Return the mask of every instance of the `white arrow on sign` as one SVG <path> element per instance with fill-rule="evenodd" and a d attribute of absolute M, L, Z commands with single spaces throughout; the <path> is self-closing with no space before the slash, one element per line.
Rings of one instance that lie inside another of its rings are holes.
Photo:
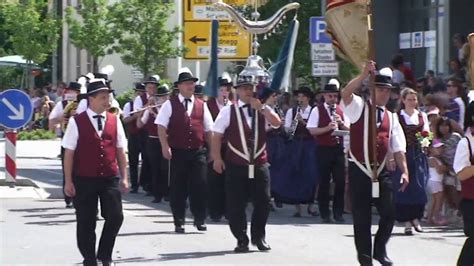
<path fill-rule="evenodd" d="M 2 101 L 10 110 L 14 115 L 10 115 L 9 118 L 12 120 L 23 120 L 24 118 L 24 106 L 20 104 L 18 109 L 10 103 L 11 102 L 7 100 L 9 99 L 3 98 Z"/>

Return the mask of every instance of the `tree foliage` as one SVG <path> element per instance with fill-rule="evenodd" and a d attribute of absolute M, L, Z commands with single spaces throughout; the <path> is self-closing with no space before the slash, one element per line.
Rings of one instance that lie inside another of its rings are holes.
<path fill-rule="evenodd" d="M 163 72 L 166 65 L 166 59 L 175 57 L 181 55 L 183 51 L 176 46 L 174 42 L 178 39 L 179 28 L 175 27 L 170 29 L 167 28 L 167 21 L 169 17 L 173 12 L 173 5 L 168 3 L 170 1 L 152 0 L 129 0 L 125 1 L 121 1 L 112 6 L 111 10 L 113 23 L 122 33 L 113 49 L 121 54 L 123 62 L 139 69 L 145 76 Z"/>

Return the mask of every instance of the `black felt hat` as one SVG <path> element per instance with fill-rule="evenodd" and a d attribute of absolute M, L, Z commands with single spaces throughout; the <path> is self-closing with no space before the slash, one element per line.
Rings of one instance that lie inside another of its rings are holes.
<path fill-rule="evenodd" d="M 91 80 L 91 81 L 87 86 L 87 95 L 91 95 L 98 92 L 103 91 L 107 91 L 110 93 L 114 91 L 108 87 L 107 86 L 102 80 Z"/>

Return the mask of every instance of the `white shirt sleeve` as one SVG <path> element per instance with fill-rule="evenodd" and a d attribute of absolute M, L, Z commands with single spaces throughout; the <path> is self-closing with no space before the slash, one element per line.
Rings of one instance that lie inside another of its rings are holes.
<path fill-rule="evenodd" d="M 342 102 L 341 106 L 343 110 L 343 111 L 347 116 L 350 122 L 353 123 L 357 122 L 362 114 L 364 107 L 365 103 L 363 99 L 360 96 L 353 94 L 352 100 L 350 104 L 346 106 L 343 102 Z"/>
<path fill-rule="evenodd" d="M 461 97 L 458 97 L 453 100 L 458 104 L 459 108 L 459 125 L 462 127 L 460 128 L 464 128 L 464 123 L 465 109 L 465 105 Z"/>
<path fill-rule="evenodd" d="M 232 106 L 224 106 L 226 107 L 222 108 L 217 117 L 213 125 L 212 126 L 212 131 L 217 133 L 224 134 L 227 128 L 229 127 L 230 123 L 230 113 L 231 109 L 229 108 L 235 108 Z"/>
<path fill-rule="evenodd" d="M 63 117 L 64 113 L 63 105 L 62 102 L 60 102 L 56 104 L 52 110 L 49 116 L 49 120 L 58 119 Z"/>
<path fill-rule="evenodd" d="M 351 121 L 349 117 L 347 116 L 345 112 L 343 112 L 343 116 L 344 120 L 343 122 L 346 127 L 350 127 Z"/>
<path fill-rule="evenodd" d="M 203 105 L 204 111 L 203 123 L 204 131 L 207 132 L 208 132 L 212 130 L 211 128 L 212 128 L 213 121 L 212 116 L 206 104 Z"/>
<path fill-rule="evenodd" d="M 161 107 L 159 112 L 155 120 L 155 124 L 160 125 L 166 128 L 168 127 L 170 118 L 172 113 L 172 110 L 171 103 L 168 99 Z M 212 116 L 211 119 L 212 121 Z"/>
<path fill-rule="evenodd" d="M 81 99 L 81 100 L 78 105 L 76 112 L 76 114 L 79 114 L 87 110 L 88 106 L 87 99 Z"/>
<path fill-rule="evenodd" d="M 118 148 L 122 148 L 125 150 L 127 150 L 127 140 L 122 123 L 118 116 L 116 116 L 117 122 L 117 142 L 116 147 Z M 69 125 L 68 126 L 69 128 Z"/>
<path fill-rule="evenodd" d="M 465 167 L 471 166 L 471 164 L 470 160 L 471 154 L 469 154 L 468 141 L 464 138 L 459 141 L 459 142 L 456 149 L 453 166 L 454 171 L 457 173 L 461 172 Z"/>
<path fill-rule="evenodd" d="M 399 116 L 392 114 L 394 113 L 390 113 L 388 114 L 392 116 L 392 130 L 390 140 L 390 147 L 391 152 L 395 153 L 398 152 L 406 152 L 406 139 L 404 133 L 404 132 L 399 122 L 398 117 Z"/>
<path fill-rule="evenodd" d="M 275 126 L 271 125 L 267 120 L 265 124 L 266 131 L 269 131 L 271 129 L 278 129 L 279 127 L 280 126 Z M 266 104 L 265 109 L 266 109 L 270 112 L 275 116 L 278 116 L 273 108 L 267 105 Z"/>
<path fill-rule="evenodd" d="M 307 123 L 307 128 L 318 128 L 319 126 L 319 109 L 318 107 L 314 107 L 313 110 L 312 110 Z"/>
<path fill-rule="evenodd" d="M 145 124 L 148 122 L 150 112 L 147 108 L 143 114 L 141 118 L 140 118 L 142 123 Z"/>
<path fill-rule="evenodd" d="M 127 102 L 124 106 L 123 113 L 123 117 L 126 118 L 130 117 L 131 107 L 131 106 L 130 102 Z"/>
<path fill-rule="evenodd" d="M 137 110 L 143 107 L 143 102 L 140 96 L 138 96 L 134 99 L 133 106 L 134 110 Z"/>
<path fill-rule="evenodd" d="M 61 145 L 66 149 L 73 150 L 75 150 L 77 146 L 77 143 L 79 135 L 77 125 L 75 120 L 73 116 L 68 122 L 68 125 L 64 134 Z"/>
<path fill-rule="evenodd" d="M 285 115 L 285 123 L 284 125 L 285 129 L 289 129 L 291 126 L 293 119 L 292 114 L 293 116 L 293 108 L 289 108 L 291 109 L 288 109 Z"/>

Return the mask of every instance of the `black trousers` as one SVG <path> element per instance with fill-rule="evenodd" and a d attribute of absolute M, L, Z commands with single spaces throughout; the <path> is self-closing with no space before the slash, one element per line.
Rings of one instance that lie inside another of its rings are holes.
<path fill-rule="evenodd" d="M 190 150 L 172 149 L 171 170 L 170 199 L 170 203 L 174 219 L 175 226 L 180 226 L 184 225 L 185 217 L 186 200 L 189 194 L 190 208 L 193 215 L 195 224 L 203 224 L 206 217 L 207 197 L 207 161 L 206 154 L 207 152 L 205 148 L 203 148 Z"/>
<path fill-rule="evenodd" d="M 60 152 L 61 157 L 62 173 L 63 182 L 62 185 L 62 193 L 63 191 L 64 199 L 66 204 L 70 204 L 72 202 L 72 198 L 66 195 L 64 189 L 65 185 L 65 181 L 64 164 L 64 156 L 65 150 L 61 145 L 61 154 Z"/>
<path fill-rule="evenodd" d="M 151 184 L 152 180 L 151 175 L 150 164 L 148 159 L 147 152 L 148 132 L 145 130 L 141 130 L 139 133 L 139 142 L 142 159 L 142 164 L 140 174 L 140 179 L 139 183 L 145 191 L 150 191 L 151 189 Z"/>
<path fill-rule="evenodd" d="M 97 259 L 104 261 L 110 261 L 112 257 L 112 253 L 116 238 L 123 221 L 121 194 L 119 187 L 119 178 L 115 177 L 106 178 L 74 177 L 73 181 L 76 189 L 76 195 L 74 198 L 74 203 L 76 211 L 77 227 L 77 244 L 85 262 L 91 262 Z M 101 215 L 105 221 L 102 232 L 96 256 L 96 236 L 95 232 L 96 224 L 97 202 L 100 199 L 101 211 Z"/>
<path fill-rule="evenodd" d="M 317 150 L 318 154 L 317 156 L 319 165 L 318 165 L 320 176 L 318 192 L 318 201 L 320 213 L 323 218 L 330 216 L 329 204 L 330 198 L 330 182 L 331 178 L 335 184 L 335 193 L 334 193 L 332 209 L 334 217 L 343 215 L 344 207 L 345 177 L 344 171 L 345 169 L 345 160 L 343 148 L 342 146 L 334 147 L 330 147 L 318 146 Z"/>
<path fill-rule="evenodd" d="M 254 207 L 251 219 L 251 240 L 265 239 L 265 230 L 270 208 L 270 176 L 268 164 L 259 166 L 255 166 L 255 179 L 249 179 L 248 166 L 239 166 L 226 161 L 226 183 L 227 211 L 230 229 L 235 238 L 240 242 L 248 242 L 246 209 L 249 198 L 251 198 Z"/>
<path fill-rule="evenodd" d="M 128 155 L 129 167 L 131 186 L 132 189 L 138 189 L 138 170 L 140 149 L 140 145 L 139 134 L 129 134 L 128 137 Z"/>
<path fill-rule="evenodd" d="M 395 206 L 393 200 L 393 188 L 391 178 L 388 171 L 384 169 L 379 176 L 380 191 L 379 198 L 372 199 L 372 180 L 364 173 L 352 162 L 349 165 L 349 184 L 351 194 L 355 244 L 357 250 L 359 263 L 362 265 L 372 265 L 372 260 L 371 213 L 372 203 L 374 203 L 380 216 L 379 225 L 374 241 L 374 256 L 379 256 L 381 257 L 386 255 L 386 245 L 391 235 L 395 219 Z"/>
<path fill-rule="evenodd" d="M 208 178 L 209 200 L 209 215 L 211 218 L 215 218 L 219 219 L 226 214 L 226 204 L 225 181 L 225 170 L 221 175 L 214 171 L 212 161 L 208 166 Z M 221 156 L 224 157 L 225 151 L 225 144 L 221 144 L 223 145 L 221 152 Z"/>
<path fill-rule="evenodd" d="M 149 136 L 147 144 L 147 154 L 150 165 L 151 174 L 152 178 L 151 185 L 151 191 L 153 195 L 156 199 L 160 199 L 168 195 L 169 186 L 168 183 L 168 161 L 164 159 L 162 154 L 160 142 L 158 138 L 150 138 Z"/>
<path fill-rule="evenodd" d="M 460 205 L 460 209 L 462 213 L 463 217 L 464 225 L 464 232 L 467 237 L 457 262 L 457 266 L 470 266 L 474 265 L 474 200 L 470 199 L 462 199 Z"/>

